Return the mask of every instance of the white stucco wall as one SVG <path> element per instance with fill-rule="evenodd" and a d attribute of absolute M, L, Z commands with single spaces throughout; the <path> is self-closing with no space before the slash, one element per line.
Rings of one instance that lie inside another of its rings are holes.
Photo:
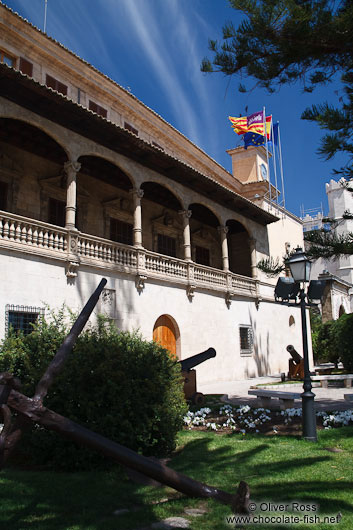
<path fill-rule="evenodd" d="M 115 291 L 115 304 L 111 305 L 98 302 L 97 311 L 106 313 L 115 318 L 118 328 L 125 330 L 139 329 L 145 339 L 151 340 L 156 319 L 163 314 L 170 315 L 179 326 L 181 358 L 186 358 L 213 346 L 218 356 L 197 367 L 198 380 L 203 383 L 226 381 L 282 372 L 287 372 L 289 356 L 285 347 L 291 343 L 301 353 L 301 329 L 299 308 L 275 304 L 272 300 L 261 301 L 257 309 L 254 300 L 234 299 L 228 309 L 223 294 L 196 290 L 193 300 L 189 300 L 184 286 L 174 286 L 169 283 L 147 280 L 143 291 L 139 295 L 132 275 L 117 275 L 110 271 L 105 272 L 87 267 L 80 268 L 76 280 L 68 280 L 65 275 L 64 263 L 31 255 L 7 252 L 2 249 L 0 255 L 0 276 L 2 283 L 0 298 L 0 337 L 5 336 L 5 305 L 9 304 L 40 307 L 47 303 L 51 308 L 58 308 L 64 303 L 74 310 L 80 310 L 103 276 L 108 279 L 107 288 Z M 254 340 L 254 350 L 251 356 L 240 356 L 239 325 L 252 325 Z M 295 324 L 289 327 L 289 318 L 294 315 Z"/>

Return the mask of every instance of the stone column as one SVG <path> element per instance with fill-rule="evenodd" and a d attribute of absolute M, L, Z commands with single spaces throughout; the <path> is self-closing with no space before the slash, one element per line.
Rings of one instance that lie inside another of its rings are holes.
<path fill-rule="evenodd" d="M 187 261 L 192 261 L 191 254 L 191 246 L 190 229 L 190 225 L 189 220 L 192 214 L 192 210 L 181 210 L 178 212 L 180 216 L 181 214 L 183 225 L 183 239 L 184 255 L 184 259 Z"/>
<path fill-rule="evenodd" d="M 135 188 L 129 191 L 133 197 L 134 215 L 133 238 L 133 243 L 135 247 L 139 248 L 143 248 L 142 243 L 142 220 L 141 203 L 141 199 L 144 195 L 144 191 L 140 189 Z"/>
<path fill-rule="evenodd" d="M 223 270 L 225 271 L 229 271 L 229 262 L 228 245 L 227 234 L 229 230 L 230 229 L 226 226 L 219 226 L 218 229 L 219 234 L 220 232 L 221 238 L 222 260 Z"/>
<path fill-rule="evenodd" d="M 66 219 L 65 226 L 67 229 L 74 230 L 76 229 L 76 217 L 77 189 L 76 181 L 77 173 L 80 171 L 81 165 L 78 161 L 67 161 L 64 165 L 64 169 L 66 173 L 67 177 L 67 187 L 66 210 Z"/>
<path fill-rule="evenodd" d="M 256 242 L 256 239 L 253 238 L 249 238 L 249 243 L 251 262 L 251 269 L 252 279 L 256 279 L 258 275 L 257 264 Z"/>

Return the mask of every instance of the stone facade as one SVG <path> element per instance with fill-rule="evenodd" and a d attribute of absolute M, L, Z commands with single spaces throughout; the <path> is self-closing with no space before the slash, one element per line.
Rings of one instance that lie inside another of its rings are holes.
<path fill-rule="evenodd" d="M 322 316 L 324 321 L 336 319 L 344 313 L 351 313 L 353 310 L 353 256 L 349 256 L 331 260 L 320 258 L 313 262 L 311 276 L 314 279 L 325 279 L 327 283 L 324 296 L 322 300 Z M 347 182 L 343 180 L 337 182 L 332 179 L 326 186 L 326 190 L 329 208 L 328 218 L 334 221 L 333 225 L 335 233 L 339 235 L 346 234 L 353 231 L 353 220 L 344 218 L 345 212 L 353 212 L 353 198 L 352 194 L 347 187 Z M 304 231 L 322 229 L 325 225 L 325 217 L 320 213 L 315 216 L 306 215 L 302 218 L 303 222 Z"/>
<path fill-rule="evenodd" d="M 57 308 L 64 303 L 74 310 L 80 309 L 103 275 L 109 280 L 96 310 L 106 314 L 123 330 L 139 329 L 146 339 L 151 340 L 156 323 L 163 314 L 167 317 L 175 337 L 177 357 L 184 358 L 214 346 L 218 356 L 198 368 L 198 379 L 203 382 L 224 381 L 286 371 L 288 362 L 286 344 L 293 344 L 297 350 L 301 349 L 300 311 L 274 303 L 273 293 L 275 280 L 269 280 L 255 267 L 259 260 L 270 255 L 282 257 L 288 247 L 303 244 L 301 220 L 257 193 L 262 184 L 258 172 L 242 182 L 223 168 L 150 109 L 117 84 L 0 4 L 0 46 L 12 59 L 11 66 L 0 64 L 0 205 L 0 271 L 3 282 L 0 297 L 0 337 L 4 336 L 15 314 L 36 314 L 48 307 Z M 262 148 L 252 148 L 253 157 L 263 159 Z"/>

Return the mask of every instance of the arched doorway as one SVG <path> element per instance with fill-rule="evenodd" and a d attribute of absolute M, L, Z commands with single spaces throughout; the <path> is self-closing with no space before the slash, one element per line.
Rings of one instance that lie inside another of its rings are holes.
<path fill-rule="evenodd" d="M 153 340 L 161 344 L 164 348 L 168 349 L 173 356 L 180 359 L 179 344 L 179 331 L 176 324 L 169 316 L 165 315 L 161 315 L 155 323 L 153 331 Z"/>
<path fill-rule="evenodd" d="M 339 308 L 339 318 L 346 313 L 344 308 L 342 304 L 341 304 Z"/>

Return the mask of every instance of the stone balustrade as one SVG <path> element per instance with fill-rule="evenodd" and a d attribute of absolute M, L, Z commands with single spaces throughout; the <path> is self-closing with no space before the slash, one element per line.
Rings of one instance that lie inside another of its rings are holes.
<path fill-rule="evenodd" d="M 49 224 L 13 214 L 9 214 L 5 212 L 0 212 L 0 238 L 1 246 L 5 246 L 16 249 L 35 252 L 35 248 L 40 254 L 44 250 L 46 254 L 53 252 L 60 254 L 65 254 L 67 247 L 67 231 Z"/>
<path fill-rule="evenodd" d="M 100 268 L 126 272 L 142 278 L 154 278 L 164 281 L 183 284 L 189 288 L 188 293 L 192 292 L 199 287 L 226 293 L 228 302 L 231 296 L 236 295 L 254 298 L 258 298 L 258 281 L 243 276 L 172 257 L 163 255 L 144 249 L 118 243 L 102 238 L 72 230 L 55 226 L 11 213 L 0 211 L 0 247 L 50 257 L 54 256 L 59 260 L 67 262 L 70 266 L 67 276 L 75 276 L 80 265 L 90 265 Z"/>

